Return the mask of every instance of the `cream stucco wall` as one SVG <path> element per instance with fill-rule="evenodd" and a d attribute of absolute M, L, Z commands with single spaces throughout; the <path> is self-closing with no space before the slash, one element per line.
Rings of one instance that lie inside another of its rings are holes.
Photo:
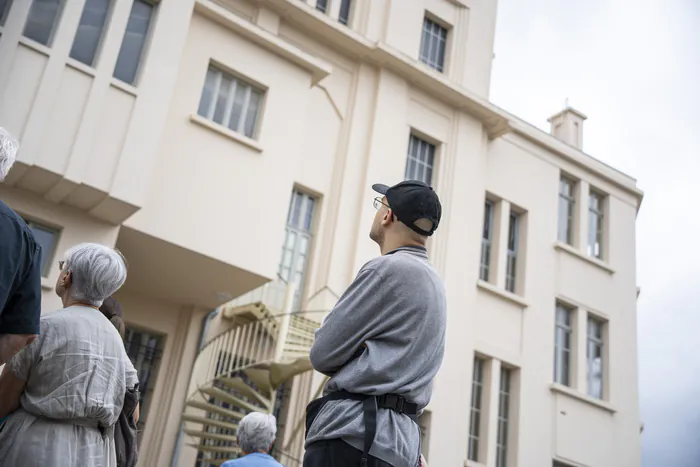
<path fill-rule="evenodd" d="M 0 191 L 0 198 L 24 216 L 61 229 L 57 252 L 84 240 L 120 246 L 131 259 L 130 279 L 119 295 L 128 325 L 165 334 L 165 344 L 146 429 L 140 466 L 170 466 L 204 316 L 214 307 L 275 277 L 292 188 L 318 197 L 304 297 L 307 310 L 329 309 L 362 265 L 379 252 L 367 235 L 373 216 L 371 183 L 398 183 L 404 175 L 409 137 L 412 133 L 437 145 L 433 183 L 444 204 L 442 226 L 428 246 L 432 261 L 445 281 L 449 303 L 446 357 L 434 385 L 427 451 L 430 465 L 463 466 L 466 459 L 474 355 L 487 358 L 483 466 L 495 466 L 498 375 L 502 365 L 514 371 L 508 466 L 551 465 L 553 458 L 586 467 L 636 467 L 640 465 L 636 353 L 635 217 L 642 196 L 632 179 L 487 103 L 497 1 L 441 0 L 355 0 L 349 28 L 337 23 L 337 1 L 325 15 L 301 0 L 194 0 L 159 2 L 138 82 L 132 87 L 110 77 L 129 12 L 129 2 L 117 2 L 96 68 L 83 67 L 66 57 L 84 1 L 69 2 L 51 50 L 20 37 L 29 2 L 16 2 L 0 39 L 0 123 L 18 135 L 23 143 L 18 162 Z M 257 136 L 252 140 L 241 138 L 195 115 L 210 60 L 267 90 Z M 554 307 L 557 299 L 576 307 L 574 385 L 568 389 L 553 384 Z M 590 313 L 606 320 L 606 394 L 602 402 L 585 397 L 585 318 Z M 424 12 L 450 26 L 446 72 L 442 75 L 417 62 Z M 556 243 L 558 184 L 561 172 L 578 180 L 576 245 L 568 247 Z M 607 195 L 604 262 L 586 259 L 587 195 L 590 186 Z M 506 222 L 510 205 L 523 213 L 516 295 L 504 292 Z M 478 282 L 484 199 L 499 199 L 491 283 Z M 297 382 L 291 413 L 298 415 L 320 380 Z M 45 281 L 43 311 L 58 308 L 53 271 Z M 183 447 L 178 466 L 192 466 L 195 451 Z M 229 325 L 217 318 L 209 335 Z"/>

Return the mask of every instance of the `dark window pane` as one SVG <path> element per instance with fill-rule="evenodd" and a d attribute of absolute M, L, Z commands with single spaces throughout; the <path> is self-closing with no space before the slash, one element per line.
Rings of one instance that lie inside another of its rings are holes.
<path fill-rule="evenodd" d="M 327 12 L 328 0 L 317 0 L 316 7 L 316 9 L 322 12 Z"/>
<path fill-rule="evenodd" d="M 251 91 L 250 99 L 246 117 L 244 132 L 245 135 L 251 138 L 255 136 L 256 125 L 260 109 L 260 105 L 262 100 L 262 96 L 259 92 Z"/>
<path fill-rule="evenodd" d="M 13 2 L 12 0 L 0 0 L 0 27 L 4 26 L 8 16 L 9 16 L 9 12 Z"/>
<path fill-rule="evenodd" d="M 111 0 L 86 0 L 86 1 L 70 54 L 70 57 L 83 63 L 89 66 L 94 66 L 96 54 L 101 42 L 105 23 L 109 11 Z"/>
<path fill-rule="evenodd" d="M 31 6 L 23 34 L 27 37 L 43 45 L 50 46 L 59 21 L 63 4 L 63 0 L 34 0 Z"/>
<path fill-rule="evenodd" d="M 56 230 L 28 221 L 27 223 L 33 233 L 35 240 L 41 247 L 41 266 L 42 276 L 47 277 L 54 257 L 58 234 Z"/>
<path fill-rule="evenodd" d="M 153 13 L 154 7 L 152 4 L 143 0 L 134 0 L 114 72 L 114 77 L 129 84 L 134 84 L 142 57 Z"/>
<path fill-rule="evenodd" d="M 341 3 L 339 15 L 339 21 L 341 24 L 348 25 L 349 23 L 351 7 L 351 0 L 341 0 Z"/>
<path fill-rule="evenodd" d="M 220 73 L 213 68 L 209 68 L 207 72 L 198 110 L 198 115 L 209 118 L 210 107 L 212 102 L 212 99 L 216 90 L 217 75 Z"/>

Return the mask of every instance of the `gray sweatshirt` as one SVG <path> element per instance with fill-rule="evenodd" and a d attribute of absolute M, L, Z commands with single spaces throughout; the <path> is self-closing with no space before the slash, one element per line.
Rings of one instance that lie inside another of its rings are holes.
<path fill-rule="evenodd" d="M 337 303 L 316 334 L 310 355 L 314 369 L 331 377 L 324 390 L 324 394 L 343 389 L 350 392 L 373 395 L 398 394 L 417 404 L 421 410 L 429 403 L 432 391 L 432 382 L 443 360 L 446 324 L 446 301 L 443 283 L 428 261 L 426 249 L 417 247 L 403 247 L 366 263 L 359 272 L 356 278 Z M 377 416 L 377 434 L 370 454 L 396 467 L 417 467 L 420 448 L 420 429 L 408 416 L 386 409 L 380 409 Z M 307 446 L 316 441 L 340 438 L 359 450 L 363 449 L 364 435 L 363 407 L 361 402 L 346 400 L 328 402 L 319 413 L 310 429 L 306 442 Z"/>

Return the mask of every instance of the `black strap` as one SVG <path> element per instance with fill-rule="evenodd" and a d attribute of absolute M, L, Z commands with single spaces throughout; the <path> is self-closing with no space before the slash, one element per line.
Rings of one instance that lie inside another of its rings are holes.
<path fill-rule="evenodd" d="M 377 412 L 379 408 L 394 410 L 395 412 L 407 415 L 417 424 L 418 408 L 417 404 L 406 401 L 402 396 L 391 394 L 376 396 L 353 393 L 343 390 L 332 392 L 320 399 L 309 404 L 310 408 L 314 404 L 313 415 L 309 413 L 307 407 L 307 417 L 311 416 L 315 419 L 322 406 L 329 401 L 338 400 L 353 400 L 363 402 L 363 417 L 365 429 L 364 447 L 361 462 L 361 467 L 366 467 L 368 462 L 369 452 L 376 436 L 377 428 Z M 314 421 L 307 419 L 307 430 Z"/>

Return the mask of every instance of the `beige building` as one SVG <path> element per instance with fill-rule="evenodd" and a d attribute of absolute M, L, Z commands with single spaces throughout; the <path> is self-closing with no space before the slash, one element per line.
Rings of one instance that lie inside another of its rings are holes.
<path fill-rule="evenodd" d="M 62 251 L 81 241 L 99 242 L 121 248 L 130 263 L 128 282 L 118 294 L 128 324 L 127 349 L 139 372 L 144 391 L 140 463 L 142 467 L 210 466 L 235 455 L 235 422 L 248 410 L 276 412 L 281 429 L 275 452 L 290 467 L 303 456 L 303 407 L 317 393 L 323 378 L 309 370 L 308 351 L 315 329 L 364 262 L 379 253 L 367 236 L 373 215 L 371 183 L 416 178 L 432 183 L 444 203 L 443 223 L 428 245 L 432 261 L 446 284 L 449 305 L 446 358 L 435 382 L 433 400 L 421 418 L 424 454 L 432 467 L 538 467 L 542 466 L 639 467 L 640 431 L 637 376 L 635 218 L 643 196 L 634 179 L 581 152 L 584 115 L 570 107 L 551 118 L 551 136 L 488 102 L 497 1 L 491 0 L 0 0 L 0 124 L 22 140 L 17 162 L 0 191 L 0 198 L 27 219 L 44 248 L 44 313 L 61 306 L 52 289 Z"/>

